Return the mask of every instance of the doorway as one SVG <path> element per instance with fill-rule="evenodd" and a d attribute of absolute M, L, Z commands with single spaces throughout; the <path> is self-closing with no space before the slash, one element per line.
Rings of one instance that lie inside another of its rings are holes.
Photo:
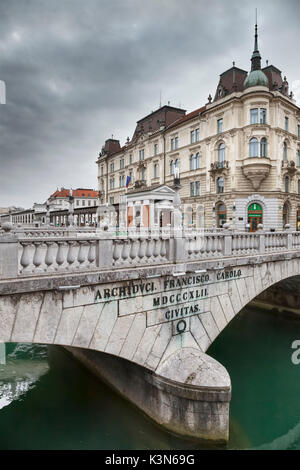
<path fill-rule="evenodd" d="M 258 230 L 258 225 L 263 223 L 263 212 L 262 207 L 261 205 L 257 203 L 252 203 L 248 208 L 248 224 L 250 224 L 250 232 L 254 232 Z"/>
<path fill-rule="evenodd" d="M 216 212 L 217 212 L 217 227 L 221 229 L 226 222 L 227 215 L 226 212 L 226 208 L 225 204 L 221 203 L 219 204 L 218 204 Z"/>

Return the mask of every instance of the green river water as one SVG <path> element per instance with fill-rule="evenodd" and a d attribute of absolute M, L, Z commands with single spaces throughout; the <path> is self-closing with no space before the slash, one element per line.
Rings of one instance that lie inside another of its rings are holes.
<path fill-rule="evenodd" d="M 0 365 L 0 449 L 144 449 L 203 449 L 209 446 L 180 439 L 163 431 L 105 385 L 91 375 L 60 348 L 39 345 L 7 344 L 7 365 Z M 255 310 L 248 307 L 235 318 L 207 352 L 226 367 L 230 374 L 232 382 L 232 396 L 230 416 L 230 439 L 227 449 L 300 449 L 300 365 L 293 365 L 291 359 L 293 341 L 300 338 L 300 321 L 282 315 Z"/>

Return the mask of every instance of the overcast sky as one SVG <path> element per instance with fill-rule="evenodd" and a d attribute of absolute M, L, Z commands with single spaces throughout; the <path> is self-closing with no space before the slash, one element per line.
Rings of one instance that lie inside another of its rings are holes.
<path fill-rule="evenodd" d="M 97 187 L 97 167 L 95 162 L 105 139 L 112 135 L 124 144 L 127 136 L 132 137 L 136 121 L 157 108 L 161 91 L 163 104 L 179 105 L 189 112 L 205 104 L 209 93 L 214 95 L 220 74 L 231 66 L 234 60 L 238 67 L 249 70 L 253 44 L 255 7 L 258 7 L 259 47 L 264 63 L 267 59 L 285 73 L 300 106 L 299 20 L 300 16 L 300 0 L 255 0 L 168 0 L 0 0 L 0 79 L 5 81 L 7 89 L 7 105 L 0 105 L 0 207 L 11 205 L 30 207 L 35 202 L 44 202 L 57 187 Z"/>

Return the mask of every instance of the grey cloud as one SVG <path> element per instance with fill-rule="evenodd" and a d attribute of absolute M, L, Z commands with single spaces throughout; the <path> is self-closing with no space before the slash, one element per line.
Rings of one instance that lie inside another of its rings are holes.
<path fill-rule="evenodd" d="M 76 0 L 2 0 L 0 7 L 0 79 L 5 80 L 7 87 L 7 104 L 0 107 L 0 206 L 13 204 L 29 206 L 35 201 L 42 201 L 58 186 L 97 186 L 97 170 L 94 162 L 104 140 L 112 134 L 123 142 L 128 135 L 132 135 L 136 120 L 158 107 L 160 89 L 165 103 L 169 99 L 174 106 L 180 103 L 189 111 L 204 104 L 209 93 L 214 93 L 219 75 L 235 61 L 238 66 L 249 70 L 253 41 L 254 7 L 250 0 L 213 0 L 209 2 L 202 0 L 88 0 L 84 2 Z M 283 6 L 280 0 L 258 0 L 260 31 L 260 49 L 262 54 L 287 74 L 290 83 L 299 79 L 299 67 L 294 57 L 295 45 L 299 43 L 298 19 L 300 2 L 289 0 Z"/>

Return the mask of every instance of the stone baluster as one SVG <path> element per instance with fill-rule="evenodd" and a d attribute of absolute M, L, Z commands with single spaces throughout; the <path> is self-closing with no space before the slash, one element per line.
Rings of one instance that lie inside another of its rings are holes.
<path fill-rule="evenodd" d="M 120 261 L 121 257 L 122 249 L 123 248 L 122 241 L 118 240 L 114 240 L 113 258 L 115 266 L 116 265 L 118 265 Z"/>
<path fill-rule="evenodd" d="M 76 268 L 78 265 L 77 261 L 79 249 L 79 245 L 78 242 L 73 240 L 74 241 L 68 241 L 68 248 L 67 259 L 68 269 L 70 270 Z"/>
<path fill-rule="evenodd" d="M 150 238 L 147 241 L 146 255 L 148 263 L 154 262 L 154 255 L 153 257 L 154 251 L 154 240 Z"/>
<path fill-rule="evenodd" d="M 138 239 L 133 238 L 131 239 L 130 240 L 130 253 L 129 251 L 130 263 L 133 264 L 134 264 L 138 254 L 139 250 L 140 243 Z"/>
<path fill-rule="evenodd" d="M 86 241 L 79 241 L 80 248 L 79 249 L 78 256 L 77 260 L 79 264 L 79 268 L 82 269 L 87 267 L 88 262 L 87 257 L 88 257 L 89 243 Z"/>
<path fill-rule="evenodd" d="M 146 260 L 144 259 L 146 254 L 147 241 L 143 238 L 140 239 L 140 244 L 138 254 L 138 263 L 142 263 Z"/>
<path fill-rule="evenodd" d="M 160 255 L 162 260 L 165 261 L 167 252 L 166 249 L 166 240 L 164 239 L 162 239 L 161 244 L 161 248 Z"/>
<path fill-rule="evenodd" d="M 54 271 L 55 269 L 55 262 L 58 249 L 58 247 L 56 243 L 52 241 L 46 241 L 47 250 L 45 258 L 45 263 L 47 267 L 46 266 L 46 271 Z"/>
<path fill-rule="evenodd" d="M 153 254 L 156 261 L 159 261 L 160 254 L 161 248 L 161 241 L 159 237 L 154 240 L 155 245 L 154 246 L 154 250 Z"/>
<path fill-rule="evenodd" d="M 221 254 L 222 254 L 223 250 L 223 238 L 222 236 L 218 236 L 216 237 L 217 243 L 217 249 L 218 255 Z"/>
<path fill-rule="evenodd" d="M 21 273 L 28 273 L 33 272 L 34 267 L 33 262 L 33 258 L 35 250 L 35 247 L 33 243 L 29 242 L 22 242 L 21 245 L 23 249 L 20 261 L 21 267 Z"/>
<path fill-rule="evenodd" d="M 58 249 L 56 258 L 57 268 L 55 269 L 59 270 L 64 270 L 62 269 L 66 268 L 67 254 L 67 243 L 63 241 L 59 241 L 57 242 L 58 246 Z"/>
<path fill-rule="evenodd" d="M 34 272 L 41 272 L 45 271 L 43 266 L 46 254 L 45 250 L 46 246 L 44 242 L 35 242 L 35 250 L 33 258 Z"/>
<path fill-rule="evenodd" d="M 123 247 L 121 255 L 122 261 L 125 265 L 128 261 L 129 263 L 130 249 L 130 244 L 128 240 L 123 240 Z"/>
<path fill-rule="evenodd" d="M 92 240 L 92 241 L 89 242 L 88 258 L 87 256 L 88 261 L 90 264 L 90 266 L 95 266 L 96 254 L 96 242 Z"/>
<path fill-rule="evenodd" d="M 196 235 L 194 239 L 194 255 L 195 259 L 198 259 L 200 254 L 201 244 L 202 241 L 200 236 L 198 235 Z"/>
<path fill-rule="evenodd" d="M 206 256 L 208 257 L 212 256 L 213 252 L 212 250 L 213 248 L 213 238 L 210 234 L 209 236 L 208 234 L 207 239 Z"/>

